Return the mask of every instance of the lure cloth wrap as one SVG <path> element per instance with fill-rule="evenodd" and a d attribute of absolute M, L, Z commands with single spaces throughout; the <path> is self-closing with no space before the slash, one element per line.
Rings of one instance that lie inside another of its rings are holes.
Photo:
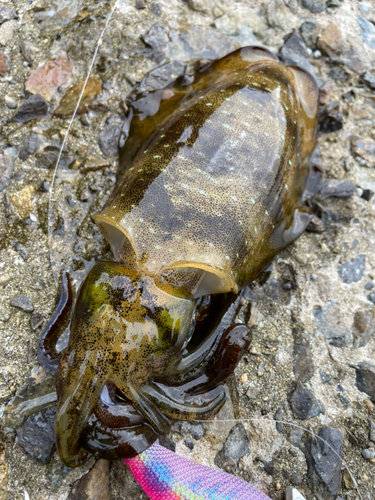
<path fill-rule="evenodd" d="M 268 496 L 244 481 L 236 477 L 216 469 L 196 463 L 178 455 L 159 445 L 155 444 L 134 458 L 123 460 L 132 473 L 137 481 L 151 500 L 271 500 Z"/>

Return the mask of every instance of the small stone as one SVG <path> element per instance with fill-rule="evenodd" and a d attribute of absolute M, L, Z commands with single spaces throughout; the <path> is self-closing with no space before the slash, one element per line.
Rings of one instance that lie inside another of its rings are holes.
<path fill-rule="evenodd" d="M 44 464 L 48 464 L 51 458 L 55 448 L 55 434 L 54 425 L 56 410 L 56 408 L 47 408 L 46 410 L 27 417 L 23 425 L 16 430 L 18 438 L 18 442 L 28 455 Z"/>
<path fill-rule="evenodd" d="M 313 57 L 316 59 L 320 58 L 322 56 L 322 52 L 321 54 L 320 50 L 315 50 L 313 53 Z"/>
<path fill-rule="evenodd" d="M 356 385 L 359 390 L 369 395 L 372 402 L 375 402 L 375 366 L 370 364 L 366 362 L 361 362 L 355 367 L 356 371 Z"/>
<path fill-rule="evenodd" d="M 25 262 L 29 259 L 29 254 L 26 248 L 18 242 L 14 245 L 14 250 L 20 255 Z"/>
<path fill-rule="evenodd" d="M 288 29 L 291 23 L 291 19 L 295 18 L 290 9 L 283 0 L 272 0 L 268 3 L 267 10 L 267 20 L 270 27 L 279 29 L 284 30 Z"/>
<path fill-rule="evenodd" d="M 372 412 L 374 410 L 375 406 L 373 402 L 371 400 L 367 399 L 364 402 L 365 405 L 368 410 L 368 411 Z M 375 439 L 374 440 L 375 442 Z"/>
<path fill-rule="evenodd" d="M 325 0 L 302 0 L 302 6 L 306 9 L 313 13 L 317 13 L 322 12 L 325 8 Z"/>
<path fill-rule="evenodd" d="M 193 449 L 195 445 L 195 443 L 189 438 L 187 438 L 184 442 L 184 443 L 190 450 L 194 450 Z"/>
<path fill-rule="evenodd" d="M 106 120 L 106 124 L 103 128 L 99 135 L 98 143 L 103 155 L 109 157 L 118 155 L 118 146 L 119 138 L 123 124 L 123 121 L 118 117 L 113 117 Z"/>
<path fill-rule="evenodd" d="M 327 102 L 329 96 L 332 89 L 332 82 L 331 80 L 327 80 L 319 89 L 319 102 L 321 105 L 325 105 Z"/>
<path fill-rule="evenodd" d="M 112 496 L 110 482 L 110 461 L 103 459 L 98 459 L 92 469 L 73 484 L 72 488 L 66 500 L 111 500 Z"/>
<path fill-rule="evenodd" d="M 85 202 L 87 202 L 90 198 L 90 194 L 88 190 L 89 189 L 84 188 L 81 192 L 79 197 L 80 201 Z"/>
<path fill-rule="evenodd" d="M 375 442 L 375 423 L 371 420 L 369 418 L 370 430 L 369 437 L 370 441 L 371 441 Z"/>
<path fill-rule="evenodd" d="M 321 81 L 316 75 L 317 70 L 315 66 L 311 65 L 309 61 L 309 55 L 306 49 L 306 47 L 302 39 L 298 35 L 294 34 L 290 34 L 285 37 L 283 45 L 279 51 L 278 55 L 282 62 L 289 65 L 297 65 L 303 69 L 309 72 L 315 79 L 319 86 L 321 85 Z"/>
<path fill-rule="evenodd" d="M 240 375 L 239 380 L 240 382 L 244 383 L 248 381 L 248 375 L 245 373 L 244 373 Z"/>
<path fill-rule="evenodd" d="M 328 499 L 335 498 L 339 491 L 341 484 L 341 468 L 342 460 L 339 458 L 342 456 L 343 436 L 342 432 L 337 429 L 333 429 L 327 426 L 322 426 L 317 433 L 321 440 L 314 437 L 309 438 L 306 449 L 305 455 L 308 468 L 308 477 L 311 482 L 313 492 L 317 498 Z"/>
<path fill-rule="evenodd" d="M 352 136 L 350 139 L 352 153 L 356 155 L 365 160 L 366 166 L 371 167 L 375 167 L 375 141 L 369 137 L 356 136 Z"/>
<path fill-rule="evenodd" d="M 146 6 L 144 2 L 142 1 L 144 0 L 137 0 L 135 5 L 138 10 L 142 10 L 146 8 Z"/>
<path fill-rule="evenodd" d="M 18 18 L 17 17 L 17 15 L 14 10 L 13 10 L 8 6 L 4 6 L 0 8 L 0 24 L 5 23 L 3 22 L 7 21 Z"/>
<path fill-rule="evenodd" d="M 313 313 L 316 326 L 326 339 L 328 340 L 330 344 L 336 347 L 345 347 L 351 343 L 353 339 L 351 331 L 340 319 L 342 315 L 339 306 L 332 301 L 328 301 L 326 305 L 323 308 L 319 306 L 313 309 Z"/>
<path fill-rule="evenodd" d="M 375 192 L 370 189 L 364 189 L 362 193 L 361 198 L 365 199 L 366 201 L 370 201 L 374 194 L 374 193 Z"/>
<path fill-rule="evenodd" d="M 35 313 L 31 315 L 30 320 L 30 325 L 33 330 L 35 330 L 42 326 L 44 320 L 42 315 L 38 313 Z"/>
<path fill-rule="evenodd" d="M 40 168 L 50 169 L 55 167 L 60 151 L 59 147 L 52 146 L 48 146 L 44 149 L 43 153 L 39 155 L 38 160 L 37 166 Z M 73 163 L 74 163 L 76 159 L 74 156 L 70 155 L 64 150 L 60 158 L 59 167 L 63 169 L 70 168 Z"/>
<path fill-rule="evenodd" d="M 329 133 L 342 129 L 344 124 L 344 116 L 341 104 L 339 101 L 333 101 L 326 104 L 320 112 L 319 117 L 319 128 L 322 132 Z"/>
<path fill-rule="evenodd" d="M 0 192 L 4 190 L 10 183 L 13 177 L 14 171 L 13 159 L 12 156 L 5 153 L 1 153 L 0 156 Z"/>
<path fill-rule="evenodd" d="M 260 392 L 260 388 L 250 387 L 249 388 L 246 393 L 246 396 L 250 398 L 251 399 L 255 399 L 259 396 Z"/>
<path fill-rule="evenodd" d="M 33 44 L 27 40 L 23 40 L 20 45 L 20 48 L 23 55 L 25 59 L 28 63 L 32 63 L 34 60 L 39 49 Z"/>
<path fill-rule="evenodd" d="M 365 255 L 358 255 L 353 259 L 349 260 L 338 266 L 337 271 L 338 269 L 338 274 L 340 278 L 343 283 L 348 284 L 360 281 L 362 277 L 365 265 Z"/>
<path fill-rule="evenodd" d="M 348 399 L 346 398 L 341 394 L 339 394 L 339 397 L 341 401 L 344 406 L 349 407 L 350 405 L 350 403 Z"/>
<path fill-rule="evenodd" d="M 313 377 L 314 373 L 314 367 L 313 358 L 310 345 L 310 338 L 308 334 L 301 328 L 298 326 L 292 328 L 293 338 L 294 338 L 293 353 L 293 372 L 297 380 L 303 383 L 307 382 Z"/>
<path fill-rule="evenodd" d="M 42 30 L 48 33 L 55 34 L 64 27 L 73 21 L 82 9 L 82 0 L 61 0 L 55 3 L 44 2 L 37 7 L 37 2 L 33 2 L 35 6 L 34 19 L 35 24 Z"/>
<path fill-rule="evenodd" d="M 5 75 L 9 68 L 8 61 L 8 59 L 4 52 L 1 49 L 0 52 L 0 77 L 2 77 Z"/>
<path fill-rule="evenodd" d="M 11 278 L 9 274 L 7 273 L 3 273 L 5 274 L 0 275 L 0 288 L 2 288 L 6 287 L 9 282 L 10 282 Z"/>
<path fill-rule="evenodd" d="M 6 307 L 0 305 L 0 321 L 4 323 L 8 322 L 10 320 L 11 316 L 11 312 L 8 307 L 7 309 Z M 2 399 L 1 397 L 0 400 Z"/>
<path fill-rule="evenodd" d="M 375 89 L 375 76 L 372 72 L 368 71 L 366 71 L 362 78 L 365 83 L 372 89 Z"/>
<path fill-rule="evenodd" d="M 26 217 L 34 208 L 32 200 L 32 196 L 34 192 L 34 186 L 27 186 L 20 191 L 9 195 L 9 197 L 12 203 L 16 208 L 19 214 L 22 218 Z"/>
<path fill-rule="evenodd" d="M 341 33 L 338 27 L 334 24 L 329 24 L 322 32 L 320 36 L 317 41 L 317 46 L 324 54 L 328 55 L 331 59 L 338 55 L 343 51 L 344 45 L 344 41 Z"/>
<path fill-rule="evenodd" d="M 362 347 L 366 345 L 368 341 L 372 338 L 375 333 L 375 325 L 373 315 L 371 312 L 365 310 L 363 311 L 360 310 L 355 312 L 353 319 L 352 331 L 354 337 L 354 341 L 353 343 L 354 347 Z"/>
<path fill-rule="evenodd" d="M 209 0 L 188 0 L 188 5 L 192 10 L 206 14 L 207 14 L 211 11 L 212 7 L 212 2 Z"/>
<path fill-rule="evenodd" d="M 361 44 L 351 40 L 351 45 L 348 51 L 345 51 L 345 54 L 343 56 L 343 60 L 347 67 L 359 75 L 363 75 L 369 67 L 369 64 L 366 52 Z"/>
<path fill-rule="evenodd" d="M 75 109 L 83 87 L 84 81 L 68 89 L 62 99 L 59 106 L 54 113 L 56 116 L 65 117 L 72 115 Z M 94 77 L 90 77 L 88 80 L 84 91 L 82 97 L 78 111 L 78 115 L 87 111 L 88 106 L 92 103 L 97 95 L 101 93 L 102 87 L 101 79 Z"/>
<path fill-rule="evenodd" d="M 47 117 L 49 107 L 47 102 L 39 94 L 35 94 L 30 96 L 18 109 L 16 114 L 11 121 L 15 121 L 21 123 L 25 123 L 32 120 L 43 117 Z"/>
<path fill-rule="evenodd" d="M 277 482 L 275 485 L 275 490 L 278 491 L 281 489 L 281 484 Z"/>
<path fill-rule="evenodd" d="M 44 180 L 40 185 L 39 190 L 44 193 L 49 192 L 49 185 L 47 180 Z"/>
<path fill-rule="evenodd" d="M 375 49 L 375 25 L 360 15 L 357 19 L 358 24 L 360 28 L 360 34 L 365 43 L 370 47 L 374 49 Z"/>
<path fill-rule="evenodd" d="M 15 296 L 10 302 L 11 305 L 28 313 L 32 313 L 34 309 L 33 303 L 29 297 L 23 294 L 22 294 Z"/>
<path fill-rule="evenodd" d="M 66 83 L 71 78 L 73 66 L 69 59 L 65 56 L 59 56 L 50 59 L 41 66 L 40 66 L 31 73 L 25 85 L 27 91 L 32 94 L 40 94 L 45 100 L 49 102 L 58 89 L 60 87 Z"/>
<path fill-rule="evenodd" d="M 39 135 L 34 133 L 32 133 L 26 137 L 20 149 L 19 156 L 19 158 L 25 161 L 29 158 L 29 155 L 34 155 L 39 149 L 41 145 L 41 139 Z"/>
<path fill-rule="evenodd" d="M 316 40 L 320 30 L 318 24 L 312 19 L 308 19 L 301 25 L 300 30 L 301 36 L 306 45 L 311 48 L 314 48 L 316 44 Z"/>
<path fill-rule="evenodd" d="M 233 462 L 235 467 L 237 466 L 240 459 L 250 454 L 248 438 L 246 431 L 242 423 L 238 423 L 231 430 L 221 450 L 217 454 L 214 460 L 215 465 L 221 468 L 227 468 L 228 464 L 226 459 L 230 458 Z"/>
<path fill-rule="evenodd" d="M 262 363 L 259 363 L 257 370 L 257 375 L 258 377 L 262 377 L 265 373 L 265 363 L 261 362 Z"/>
<path fill-rule="evenodd" d="M 373 292 L 367 296 L 368 300 L 370 300 L 374 305 L 375 303 L 375 292 Z"/>
<path fill-rule="evenodd" d="M 368 449 L 364 449 L 362 452 L 363 459 L 364 458 L 368 460 L 375 458 L 375 450 L 374 448 L 370 448 Z"/>
<path fill-rule="evenodd" d="M 307 419 L 312 418 L 320 414 L 324 414 L 325 410 L 323 404 L 319 401 L 318 401 L 310 390 L 304 387 L 302 383 L 297 382 L 294 389 L 290 392 L 288 397 L 291 408 L 295 418 L 302 419 Z"/>
<path fill-rule="evenodd" d="M 13 39 L 14 32 L 17 28 L 18 26 L 18 22 L 13 20 L 3 23 L 0 27 L 0 45 L 4 46 L 8 44 L 7 43 Z"/>

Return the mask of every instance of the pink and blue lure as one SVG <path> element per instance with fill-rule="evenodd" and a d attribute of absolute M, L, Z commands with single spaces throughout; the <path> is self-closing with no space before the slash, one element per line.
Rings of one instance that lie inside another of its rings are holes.
<path fill-rule="evenodd" d="M 137 481 L 151 500 L 270 500 L 270 498 L 256 488 L 236 477 L 216 469 L 196 463 L 178 455 L 159 445 L 155 444 L 139 455 L 130 459 L 123 460 Z"/>

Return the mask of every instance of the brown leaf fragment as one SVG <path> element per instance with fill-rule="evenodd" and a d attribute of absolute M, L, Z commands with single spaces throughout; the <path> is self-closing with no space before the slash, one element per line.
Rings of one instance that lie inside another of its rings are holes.
<path fill-rule="evenodd" d="M 57 92 L 58 88 L 66 83 L 70 79 L 72 72 L 72 64 L 68 58 L 63 56 L 59 56 L 51 59 L 46 62 L 31 73 L 25 85 L 26 90 L 32 94 L 39 93 L 45 100 L 50 101 L 53 95 Z"/>
<path fill-rule="evenodd" d="M 54 113 L 56 116 L 65 117 L 71 116 L 73 114 L 82 90 L 84 82 L 82 82 L 68 89 L 63 97 L 59 106 Z M 101 80 L 95 77 L 90 77 L 87 82 L 78 111 L 78 115 L 87 112 L 87 108 L 101 91 Z"/>

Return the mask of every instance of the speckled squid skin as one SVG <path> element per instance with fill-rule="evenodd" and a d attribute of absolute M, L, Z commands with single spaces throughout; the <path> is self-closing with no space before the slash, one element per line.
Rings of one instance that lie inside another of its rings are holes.
<path fill-rule="evenodd" d="M 61 359 L 57 381 L 58 403 L 56 431 L 60 456 L 70 466 L 80 465 L 93 452 L 107 458 L 131 457 L 144 450 L 177 419 L 211 418 L 225 402 L 224 383 L 250 342 L 251 336 L 244 324 L 205 333 L 199 345 L 189 351 L 189 340 L 195 325 L 195 300 L 203 295 L 222 294 L 228 307 L 240 289 L 257 277 L 274 256 L 303 232 L 311 218 L 306 202 L 311 195 L 313 172 L 311 157 L 317 143 L 317 89 L 312 77 L 299 68 L 282 66 L 266 49 L 248 47 L 232 53 L 170 88 L 135 97 L 131 102 L 129 116 L 124 128 L 118 175 L 119 182 L 112 199 L 94 219 L 111 243 L 116 262 L 99 262 L 90 272 L 82 285 L 74 310 L 69 344 Z"/>

